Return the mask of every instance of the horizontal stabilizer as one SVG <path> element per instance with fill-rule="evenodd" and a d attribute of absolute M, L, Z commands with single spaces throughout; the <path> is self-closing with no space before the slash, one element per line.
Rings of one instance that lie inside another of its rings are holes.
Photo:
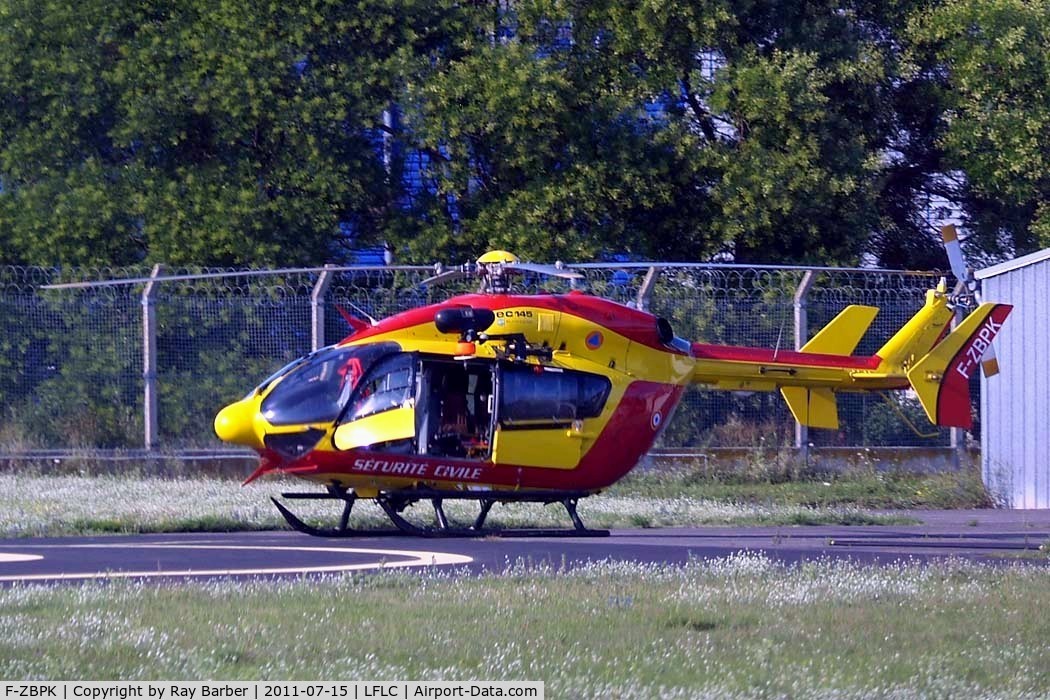
<path fill-rule="evenodd" d="M 875 306 L 849 305 L 801 348 L 802 352 L 849 356 L 855 349 L 880 310 Z"/>
<path fill-rule="evenodd" d="M 1012 309 L 1009 304 L 983 303 L 907 372 L 907 376 L 931 422 L 937 425 L 971 429 L 972 425 L 969 385 L 970 378 L 981 363 L 982 357 Z"/>
<path fill-rule="evenodd" d="M 781 387 L 781 392 L 795 418 L 800 424 L 816 428 L 838 429 L 839 424 L 836 399 L 830 388 Z"/>

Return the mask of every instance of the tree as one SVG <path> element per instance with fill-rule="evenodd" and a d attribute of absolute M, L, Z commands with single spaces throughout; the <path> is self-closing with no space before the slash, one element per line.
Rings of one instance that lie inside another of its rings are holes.
<path fill-rule="evenodd" d="M 1050 235 L 1044 146 L 1047 128 L 1046 0 L 893 0 L 889 2 L 756 0 L 498 1 L 469 3 L 308 0 L 293 5 L 245 0 L 59 4 L 53 0 L 0 2 L 0 169 L 0 262 L 103 265 L 144 263 L 293 265 L 342 258 L 347 249 L 390 239 L 404 252 L 399 260 L 462 259 L 499 246 L 538 260 L 621 256 L 695 261 L 721 255 L 743 262 L 858 263 L 866 253 L 893 267 L 944 265 L 927 210 L 940 202 L 962 208 L 975 243 L 1021 252 L 1043 244 Z"/>
<path fill-rule="evenodd" d="M 873 176 L 869 155 L 879 147 L 870 98 L 861 98 L 882 77 L 878 61 L 866 50 L 860 22 L 848 12 L 817 4 L 728 2 L 697 8 L 687 3 L 654 4 L 638 3 L 634 13 L 638 34 L 623 42 L 623 51 L 638 67 L 652 89 L 676 96 L 671 113 L 684 130 L 696 136 L 696 154 L 716 175 L 709 192 L 717 209 L 708 226 L 719 235 L 724 249 L 737 260 L 855 260 L 874 221 L 871 212 Z"/>
<path fill-rule="evenodd" d="M 960 191 L 971 246 L 997 257 L 1022 254 L 1050 244 L 1050 103 L 1050 60 L 1046 52 L 1046 38 L 1050 33 L 1050 3 L 1045 0 L 951 0 L 914 16 L 911 29 L 916 64 L 936 73 L 941 81 L 944 110 L 941 116 L 944 125 L 940 138 L 948 168 L 963 173 Z"/>
<path fill-rule="evenodd" d="M 432 258 L 434 249 L 470 256 L 490 247 L 506 247 L 532 259 L 584 259 L 605 253 L 682 256 L 693 254 L 707 205 L 701 191 L 705 184 L 695 164 L 660 119 L 655 119 L 638 96 L 611 82 L 622 68 L 611 62 L 608 50 L 582 34 L 587 27 L 572 23 L 565 7 L 525 2 L 494 16 L 490 40 L 458 59 L 439 65 L 425 82 L 408 86 L 403 137 L 407 148 L 420 150 L 429 156 L 428 187 L 433 194 L 411 247 L 418 257 Z"/>
<path fill-rule="evenodd" d="M 0 104 L 0 236 L 4 237 L 0 253 L 1 262 L 36 262 L 49 265 L 63 260 L 92 260 L 102 264 L 125 264 L 139 257 L 129 243 L 136 223 L 126 205 L 125 181 L 113 169 L 122 159 L 107 131 L 115 119 L 115 95 L 104 77 L 118 57 L 104 41 L 108 29 L 117 25 L 116 7 L 92 0 L 76 6 L 54 2 L 5 1 L 0 6 L 0 90 L 6 97 Z"/>
<path fill-rule="evenodd" d="M 377 153 L 379 116 L 394 100 L 400 85 L 438 53 L 457 50 L 462 28 L 470 29 L 453 3 L 405 2 L 396 7 L 367 0 L 356 5 L 320 0 L 292 4 L 186 0 L 174 3 L 80 3 L 74 8 L 50 1 L 6 0 L 0 9 L 4 42 L 0 49 L 0 90 L 13 97 L 0 108 L 0 226 L 5 235 L 4 261 L 106 265 L 146 261 L 217 264 L 288 264 L 324 262 L 347 231 L 373 235 L 401 214 L 394 205 L 400 183 L 389 178 Z"/>
<path fill-rule="evenodd" d="M 930 240 L 917 213 L 917 184 L 893 190 L 886 185 L 895 165 L 883 156 L 901 130 L 894 111 L 902 18 L 913 2 L 869 7 L 869 3 L 706 2 L 600 2 L 583 5 L 543 0 L 525 1 L 496 16 L 492 41 L 443 66 L 409 93 L 407 139 L 429 152 L 434 206 L 416 251 L 455 248 L 474 253 L 487 246 L 503 244 L 542 258 L 621 254 L 694 260 L 725 253 L 740 261 L 856 262 L 889 222 L 901 233 Z M 899 196 L 897 221 L 888 221 L 886 198 Z"/>

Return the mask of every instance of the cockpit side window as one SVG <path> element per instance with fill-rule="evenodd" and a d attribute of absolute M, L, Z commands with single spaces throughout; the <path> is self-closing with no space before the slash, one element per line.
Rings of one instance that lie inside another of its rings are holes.
<path fill-rule="evenodd" d="M 271 425 L 291 425 L 329 422 L 336 419 L 356 386 L 372 364 L 380 357 L 398 349 L 397 344 L 385 343 L 380 345 L 325 348 L 290 366 L 283 375 L 269 380 L 263 385 L 276 384 L 260 404 L 263 415 Z"/>
<path fill-rule="evenodd" d="M 380 412 L 408 405 L 414 401 L 415 389 L 415 366 L 417 362 L 415 355 L 399 353 L 383 360 L 376 365 L 361 384 L 357 387 L 341 422 L 346 423 Z"/>

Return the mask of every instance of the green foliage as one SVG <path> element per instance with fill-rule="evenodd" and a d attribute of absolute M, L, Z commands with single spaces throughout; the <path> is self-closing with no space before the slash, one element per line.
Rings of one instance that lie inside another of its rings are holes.
<path fill-rule="evenodd" d="M 4 406 L 4 439 L 10 446 L 51 446 L 119 448 L 141 443 L 142 397 L 134 388 L 136 380 L 141 378 L 141 332 L 133 319 L 129 323 L 129 312 L 142 316 L 138 300 L 119 297 L 91 300 L 12 296 L 9 303 L 20 311 L 16 319 L 8 318 L 0 307 L 0 328 L 7 326 L 5 334 L 21 352 L 5 355 L 6 370 L 0 383 L 0 401 Z M 20 360 L 16 365 L 9 359 L 16 357 Z"/>
<path fill-rule="evenodd" d="M 873 171 L 866 159 L 865 135 L 835 133 L 832 124 L 836 117 L 829 95 L 833 75 L 818 65 L 817 55 L 792 51 L 764 56 L 752 51 L 745 54 L 724 71 L 724 78 L 715 86 L 711 98 L 712 110 L 733 115 L 737 140 L 721 145 L 710 154 L 722 176 L 713 193 L 722 214 L 713 221 L 727 241 L 734 241 L 737 258 L 756 259 L 778 250 L 777 258 L 821 260 L 855 260 L 863 241 L 855 232 L 870 229 Z"/>
<path fill-rule="evenodd" d="M 143 407 L 142 306 L 137 294 L 107 296 L 91 293 L 81 296 L 53 292 L 46 295 L 10 295 L 0 305 L 0 326 L 8 351 L 0 353 L 0 436 L 7 448 L 34 447 L 101 448 L 139 448 L 143 446 Z M 232 301 L 207 295 L 202 289 L 161 299 L 155 306 L 158 319 L 156 349 L 160 444 L 195 447 L 214 444 L 212 421 L 219 408 L 243 395 L 250 386 L 279 367 L 310 351 L 307 302 L 301 298 L 283 299 L 278 288 L 254 289 Z M 235 294 L 235 290 L 223 289 L 222 294 Z"/>
<path fill-rule="evenodd" d="M 918 446 L 928 445 L 930 438 L 939 435 L 939 430 L 931 425 L 922 407 L 917 398 L 884 395 L 884 401 L 866 410 L 864 424 L 859 426 L 862 431 L 861 444 L 869 445 Z"/>
<path fill-rule="evenodd" d="M 789 564 L 760 553 L 746 551 L 714 560 L 697 556 L 681 566 L 607 560 L 566 567 L 549 556 L 466 575 L 440 568 L 274 579 L 149 582 L 113 581 L 75 585 L 9 586 L 0 591 L 0 603 L 12 629 L 0 641 L 0 669 L 9 677 L 107 679 L 234 680 L 249 678 L 305 678 L 337 682 L 347 678 L 433 678 L 437 658 L 445 681 L 541 679 L 548 697 L 594 698 L 715 697 L 731 700 L 759 697 L 819 698 L 1044 697 L 1050 692 L 1050 659 L 1041 612 L 1050 607 L 1050 582 L 1040 566 L 996 567 L 986 563 L 901 561 L 888 565 L 818 559 Z M 784 548 L 794 554 L 790 528 L 783 528 Z M 515 624 L 478 624 L 494 620 L 512 620 Z"/>
<path fill-rule="evenodd" d="M 911 29 L 918 61 L 936 61 L 945 71 L 943 119 L 948 123 L 941 139 L 949 166 L 964 171 L 969 184 L 970 214 L 981 247 L 994 253 L 1025 252 L 1050 245 L 1050 178 L 1047 174 L 1050 163 L 1050 60 L 1045 49 L 1050 26 L 1050 4 L 1043 0 L 951 0 L 914 17 Z"/>
<path fill-rule="evenodd" d="M 536 57 L 540 47 L 521 38 L 483 48 L 448 67 L 412 93 L 407 117 L 411 130 L 429 152 L 442 154 L 430 164 L 438 195 L 456 204 L 425 228 L 411 246 L 416 257 L 430 259 L 435 246 L 472 255 L 487 248 L 509 248 L 531 259 L 584 259 L 614 249 L 648 255 L 687 256 L 697 235 L 695 220 L 704 201 L 691 202 L 679 195 L 682 187 L 697 186 L 694 167 L 667 134 L 647 123 L 641 106 L 604 89 L 601 79 L 596 82 L 584 57 L 555 55 Z"/>
<path fill-rule="evenodd" d="M 1046 0 L 895 0 L 886 3 L 717 0 L 572 3 L 560 0 L 483 3 L 308 0 L 294 5 L 238 0 L 120 3 L 5 0 L 0 6 L 0 262 L 100 265 L 154 262 L 241 265 L 315 263 L 341 256 L 341 247 L 393 240 L 403 260 L 463 259 L 498 246 L 532 259 L 584 259 L 611 253 L 689 261 L 727 253 L 739 261 L 857 262 L 865 251 L 892 265 L 934 266 L 944 261 L 924 219 L 929 202 L 959 206 L 973 234 L 970 244 L 992 254 L 1030 249 L 1049 243 L 1050 67 L 1044 51 L 1050 13 Z M 425 160 L 422 189 L 405 181 L 418 167 L 409 157 Z"/>
<path fill-rule="evenodd" d="M 176 263 L 261 264 L 319 262 L 329 257 L 345 226 L 371 233 L 399 215 L 390 205 L 397 192 L 377 159 L 375 129 L 381 114 L 395 99 L 395 90 L 436 53 L 456 48 L 448 35 L 460 20 L 452 3 L 338 3 L 322 0 L 294 4 L 185 0 L 175 4 L 150 2 L 135 4 L 29 2 L 13 0 L 0 6 L 0 90 L 9 97 L 0 108 L 0 231 L 5 243 L 0 259 L 15 262 L 103 265 L 144 260 Z"/>
<path fill-rule="evenodd" d="M 516 3 L 512 37 L 483 46 L 440 70 L 410 95 L 410 124 L 427 149 L 442 156 L 432 161 L 436 190 L 458 205 L 424 231 L 416 252 L 451 246 L 474 251 L 499 245 L 536 258 L 576 257 L 615 252 L 675 259 L 695 259 L 730 250 L 740 259 L 856 260 L 875 221 L 873 203 L 878 182 L 875 153 L 880 144 L 865 127 L 877 118 L 850 102 L 836 101 L 845 92 L 858 96 L 886 80 L 880 65 L 856 36 L 836 37 L 852 46 L 831 48 L 853 57 L 852 62 L 818 54 L 819 44 L 737 35 L 738 16 L 722 2 L 575 6 L 558 3 Z M 556 27 L 571 27 L 572 41 L 557 41 Z M 772 25 L 761 29 L 771 37 L 778 33 Z M 869 111 L 879 109 L 869 98 L 863 101 Z"/>

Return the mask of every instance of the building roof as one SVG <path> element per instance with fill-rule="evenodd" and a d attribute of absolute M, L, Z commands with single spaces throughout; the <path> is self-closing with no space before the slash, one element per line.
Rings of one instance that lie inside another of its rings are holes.
<path fill-rule="evenodd" d="M 975 279 L 985 279 L 1003 274 L 1050 259 L 1050 247 L 1039 251 L 980 270 L 975 272 Z"/>

